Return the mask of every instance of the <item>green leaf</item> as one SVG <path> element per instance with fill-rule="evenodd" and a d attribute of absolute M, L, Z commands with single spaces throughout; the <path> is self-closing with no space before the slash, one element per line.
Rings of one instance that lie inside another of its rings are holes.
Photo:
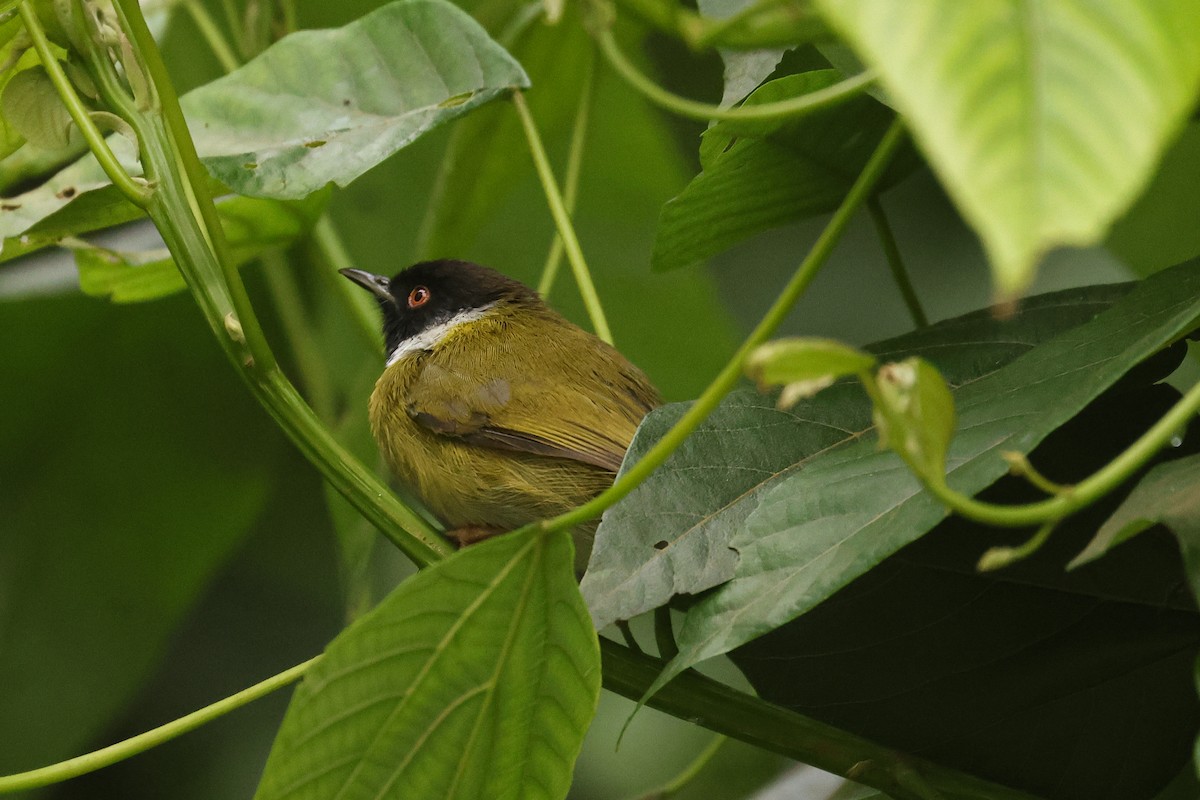
<path fill-rule="evenodd" d="M 546 535 L 503 536 L 469 548 L 403 582 L 386 600 L 339 636 L 296 692 L 269 758 L 256 800 L 346 797 L 403 798 L 565 798 L 574 764 L 600 694 L 599 645 L 575 583 L 569 534 Z"/>
<path fill-rule="evenodd" d="M 233 263 L 239 267 L 253 260 L 269 249 L 286 246 L 306 234 L 324 209 L 330 193 L 320 192 L 298 201 L 283 201 L 235 196 L 227 198 L 217 204 L 217 210 L 227 237 Z M 154 300 L 185 289 L 186 285 L 172 258 L 161 249 L 146 253 L 124 253 L 97 247 L 76 248 L 75 255 L 82 290 L 87 294 L 121 303 Z"/>
<path fill-rule="evenodd" d="M 877 145 L 891 119 L 890 111 L 869 97 L 858 97 L 787 123 L 719 123 L 704 133 L 700 150 L 704 170 L 662 208 L 652 259 L 655 270 L 669 270 L 699 262 L 754 234 L 796 220 L 832 210 L 840 202 Z M 765 84 L 746 99 L 747 106 L 802 95 L 833 85 L 844 77 L 832 69 L 787 76 Z M 750 138 L 748 134 L 768 138 Z"/>
<path fill-rule="evenodd" d="M 893 454 L 877 452 L 874 436 L 864 436 L 807 463 L 802 469 L 779 474 L 755 501 L 755 506 L 728 545 L 739 553 L 733 579 L 689 610 L 679 634 L 680 653 L 665 670 L 656 687 L 690 665 L 732 649 L 808 611 L 892 553 L 925 534 L 947 513 Z M 956 490 L 970 495 L 981 490 L 1008 471 L 999 451 L 1027 452 L 1135 366 L 1191 329 L 1200 315 L 1200 262 L 1193 261 L 1149 278 L 1095 319 L 1060 335 L 1003 368 L 958 389 L 954 394 L 961 422 L 949 454 L 947 481 Z"/>
<path fill-rule="evenodd" d="M 867 64 L 879 70 L 881 83 L 909 122 L 916 140 L 963 214 L 981 236 L 992 263 L 996 288 L 1006 298 L 1028 287 L 1039 259 L 1055 246 L 1086 246 L 1101 240 L 1111 222 L 1141 191 L 1194 101 L 1200 76 L 1200 17 L 1192 0 L 1115 0 L 1100 5 L 1082 0 L 999 0 L 987 3 L 934 0 L 897 4 L 888 0 L 818 0 L 818 7 Z"/>
<path fill-rule="evenodd" d="M 728 544 L 774 483 L 808 467 L 826 452 L 863 436 L 871 427 L 871 405 L 860 386 L 841 382 L 787 412 L 777 409 L 774 400 L 751 391 L 734 391 L 665 464 L 623 501 L 603 516 L 582 588 L 598 627 L 634 616 L 666 603 L 674 594 L 695 594 L 731 579 L 737 558 Z M 1024 300 L 1020 313 L 1009 321 L 998 320 L 985 309 L 866 348 L 880 359 L 896 359 L 919 354 L 933 361 L 956 388 L 991 373 L 1055 335 L 1087 321 L 1129 290 L 1129 286 L 1108 285 L 1049 294 Z M 625 463 L 639 459 L 683 413 L 687 404 L 670 404 L 651 413 L 638 429 Z"/>
<path fill-rule="evenodd" d="M 918 357 L 912 357 L 899 362 L 884 364 L 874 378 L 879 393 L 873 413 L 873 420 L 878 431 L 881 446 L 889 447 L 903 458 L 918 475 L 928 480 L 940 480 L 945 470 L 946 453 L 954 433 L 955 423 L 954 401 L 945 380 L 929 362 Z"/>
<path fill-rule="evenodd" d="M 397 0 L 340 29 L 296 33 L 281 40 L 243 68 L 187 94 L 182 101 L 199 154 L 213 177 L 238 193 L 284 199 L 303 198 L 331 182 L 344 186 L 424 133 L 528 81 L 519 64 L 489 38 L 471 18 L 444 0 Z M 82 195 L 110 185 L 95 159 L 89 154 L 30 191 L 0 201 L 0 257 L 6 258 L 11 242 Z M 69 218 L 80 227 L 66 234 L 96 229 L 97 223 L 115 214 L 108 202 L 127 205 L 116 192 L 109 192 L 84 215 Z M 134 176 L 142 174 L 133 147 L 121 136 L 107 138 L 121 165 Z"/>
<path fill-rule="evenodd" d="M 1200 601 L 1200 456 L 1191 456 L 1156 466 L 1141 479 L 1126 500 L 1100 528 L 1085 549 L 1069 563 L 1069 568 L 1075 568 L 1093 561 L 1108 553 L 1111 549 L 1155 525 L 1164 524 L 1176 535 L 1187 562 L 1194 593 Z"/>
<path fill-rule="evenodd" d="M 72 119 L 44 68 L 39 66 L 20 71 L 8 81 L 0 97 L 0 113 L 9 127 L 35 147 L 46 149 L 59 149 L 68 146 Z"/>
<path fill-rule="evenodd" d="M 877 363 L 874 357 L 858 349 L 833 340 L 810 337 L 797 337 L 773 341 L 759 347 L 748 358 L 746 368 L 747 375 L 757 383 L 761 392 L 768 387 L 785 385 L 778 402 L 781 408 L 791 407 L 798 400 L 811 397 L 841 377 L 863 373 Z"/>
<path fill-rule="evenodd" d="M 237 71 L 188 93 L 182 102 L 200 152 L 211 174 L 239 193 L 287 199 L 301 198 L 333 181 L 342 187 L 425 132 L 515 88 L 529 85 L 524 71 L 471 17 L 444 0 L 397 0 L 340 29 L 292 33 Z"/>

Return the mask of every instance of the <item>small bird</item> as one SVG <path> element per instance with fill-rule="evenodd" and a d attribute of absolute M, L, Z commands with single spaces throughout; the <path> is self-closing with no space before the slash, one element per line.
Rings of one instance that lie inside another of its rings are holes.
<path fill-rule="evenodd" d="M 390 468 L 452 530 L 447 534 L 462 546 L 577 507 L 610 486 L 639 423 L 662 399 L 647 377 L 614 348 L 552 311 L 531 288 L 490 268 L 456 259 L 418 263 L 389 278 L 353 268 L 340 273 L 374 294 L 382 312 L 387 364 L 368 401 L 372 432 Z M 587 563 L 595 522 L 575 531 L 577 572 Z"/>

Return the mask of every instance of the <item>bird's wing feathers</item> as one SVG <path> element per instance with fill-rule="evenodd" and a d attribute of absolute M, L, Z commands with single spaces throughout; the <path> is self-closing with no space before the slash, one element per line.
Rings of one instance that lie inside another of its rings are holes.
<path fill-rule="evenodd" d="M 568 459 L 616 472 L 641 417 L 658 402 L 653 388 L 614 351 L 600 347 L 579 329 L 564 329 L 558 339 L 523 342 L 519 334 L 511 334 L 482 360 L 474 350 L 445 347 L 431 354 L 409 393 L 408 414 L 426 429 L 479 446 Z M 531 377 L 521 365 L 530 363 L 529 352 L 537 352 L 537 368 L 564 377 L 550 381 Z M 521 348 L 537 347 L 537 351 L 522 350 L 523 359 L 510 358 Z M 574 336 L 587 337 L 587 341 L 567 347 Z M 547 407 L 571 412 L 567 414 L 546 414 Z M 617 376 L 617 387 L 599 375 Z"/>

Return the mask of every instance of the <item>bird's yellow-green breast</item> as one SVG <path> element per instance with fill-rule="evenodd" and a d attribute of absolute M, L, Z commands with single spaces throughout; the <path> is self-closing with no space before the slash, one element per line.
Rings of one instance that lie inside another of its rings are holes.
<path fill-rule="evenodd" d="M 610 485 L 641 418 L 660 401 L 657 392 L 642 373 L 620 353 L 551 310 L 527 287 L 487 268 L 465 262 L 436 261 L 416 265 L 390 279 L 350 270 L 347 275 L 376 294 L 383 312 L 389 359 L 368 404 L 372 429 L 388 465 L 448 526 L 506 530 L 565 511 L 585 502 Z"/>

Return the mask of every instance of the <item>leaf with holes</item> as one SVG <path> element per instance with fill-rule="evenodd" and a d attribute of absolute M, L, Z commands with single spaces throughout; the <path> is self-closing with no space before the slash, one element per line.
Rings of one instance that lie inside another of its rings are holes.
<path fill-rule="evenodd" d="M 402 583 L 388 598 L 335 639 L 295 694 L 269 757 L 255 800 L 327 800 L 332 797 L 418 798 L 518 798 L 531 800 L 566 797 L 574 762 L 599 698 L 600 676 L 598 641 L 576 587 L 569 534 L 505 536 L 467 548 Z"/>
<path fill-rule="evenodd" d="M 868 66 L 876 68 L 891 99 L 908 120 L 916 140 L 967 220 L 979 232 L 992 262 L 995 286 L 1002 295 L 1013 296 L 1029 286 L 1037 260 L 1054 246 L 1094 244 L 1143 188 L 1164 148 L 1182 124 L 1200 83 L 1200 18 L 1194 0 L 1112 0 L 1100 4 L 1086 0 L 999 0 L 969 4 L 958 0 L 817 0 L 817 6 Z"/>
<path fill-rule="evenodd" d="M 737 391 L 730 395 L 667 462 L 621 503 L 605 513 L 598 531 L 591 561 L 581 587 L 599 627 L 661 606 L 677 594 L 694 594 L 731 579 L 736 559 L 729 541 L 775 482 L 803 469 L 827 451 L 865 435 L 871 427 L 871 405 L 859 384 L 841 381 L 788 411 L 778 410 L 774 398 L 751 391 Z M 1110 284 L 1028 298 L 1015 318 L 1001 322 L 985 309 L 865 348 L 878 358 L 892 360 L 919 354 L 931 360 L 956 387 L 991 373 L 1047 339 L 1088 320 L 1130 289 Z M 652 446 L 687 408 L 678 402 L 653 411 L 640 426 L 625 462 L 633 463 Z"/>

